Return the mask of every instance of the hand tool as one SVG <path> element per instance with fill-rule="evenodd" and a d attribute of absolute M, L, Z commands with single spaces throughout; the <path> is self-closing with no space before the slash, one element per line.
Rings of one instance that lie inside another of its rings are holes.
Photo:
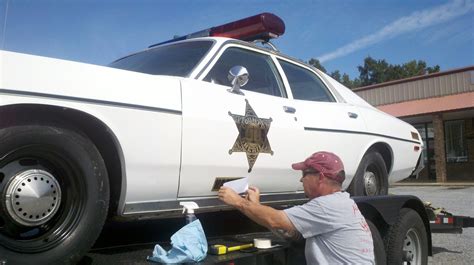
<path fill-rule="evenodd" d="M 241 245 L 236 246 L 228 247 L 224 245 L 217 244 L 209 246 L 208 254 L 220 255 L 225 254 L 229 252 L 235 251 L 248 248 L 253 247 L 253 244 L 251 243 L 247 244 Z"/>

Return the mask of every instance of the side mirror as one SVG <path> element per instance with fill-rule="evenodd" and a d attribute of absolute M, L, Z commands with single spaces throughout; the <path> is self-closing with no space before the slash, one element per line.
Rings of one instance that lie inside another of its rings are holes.
<path fill-rule="evenodd" d="M 233 87 L 228 91 L 230 92 L 243 95 L 243 94 L 240 89 L 240 88 L 244 86 L 248 83 L 249 79 L 249 75 L 247 69 L 242 66 L 238 65 L 233 67 L 229 70 L 228 79 L 231 83 Z"/>

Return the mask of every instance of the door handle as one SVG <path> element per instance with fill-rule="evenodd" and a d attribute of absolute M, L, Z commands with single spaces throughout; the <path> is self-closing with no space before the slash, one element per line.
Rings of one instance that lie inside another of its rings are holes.
<path fill-rule="evenodd" d="M 352 112 L 348 112 L 348 116 L 351 118 L 356 119 L 358 116 L 358 114 Z"/>
<path fill-rule="evenodd" d="M 294 114 L 296 111 L 297 110 L 293 107 L 287 106 L 283 106 L 283 108 L 285 112 Z"/>

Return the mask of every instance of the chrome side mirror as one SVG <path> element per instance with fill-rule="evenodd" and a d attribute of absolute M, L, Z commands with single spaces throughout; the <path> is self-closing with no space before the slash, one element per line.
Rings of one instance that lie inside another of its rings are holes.
<path fill-rule="evenodd" d="M 230 92 L 243 95 L 243 94 L 240 89 L 240 88 L 244 86 L 248 83 L 249 79 L 249 75 L 247 69 L 242 66 L 238 65 L 233 67 L 229 70 L 228 79 L 231 83 L 233 87 L 228 91 Z"/>

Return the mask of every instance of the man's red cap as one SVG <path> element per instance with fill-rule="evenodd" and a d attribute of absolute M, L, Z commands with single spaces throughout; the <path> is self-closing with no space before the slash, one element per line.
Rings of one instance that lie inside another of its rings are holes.
<path fill-rule="evenodd" d="M 344 166 L 340 158 L 336 154 L 329 152 L 321 151 L 313 154 L 304 161 L 298 163 L 292 164 L 292 168 L 295 170 L 307 171 L 308 169 L 312 169 L 328 178 L 332 179 L 342 184 L 345 178 L 345 174 L 338 174 L 342 171 L 344 171 Z"/>

